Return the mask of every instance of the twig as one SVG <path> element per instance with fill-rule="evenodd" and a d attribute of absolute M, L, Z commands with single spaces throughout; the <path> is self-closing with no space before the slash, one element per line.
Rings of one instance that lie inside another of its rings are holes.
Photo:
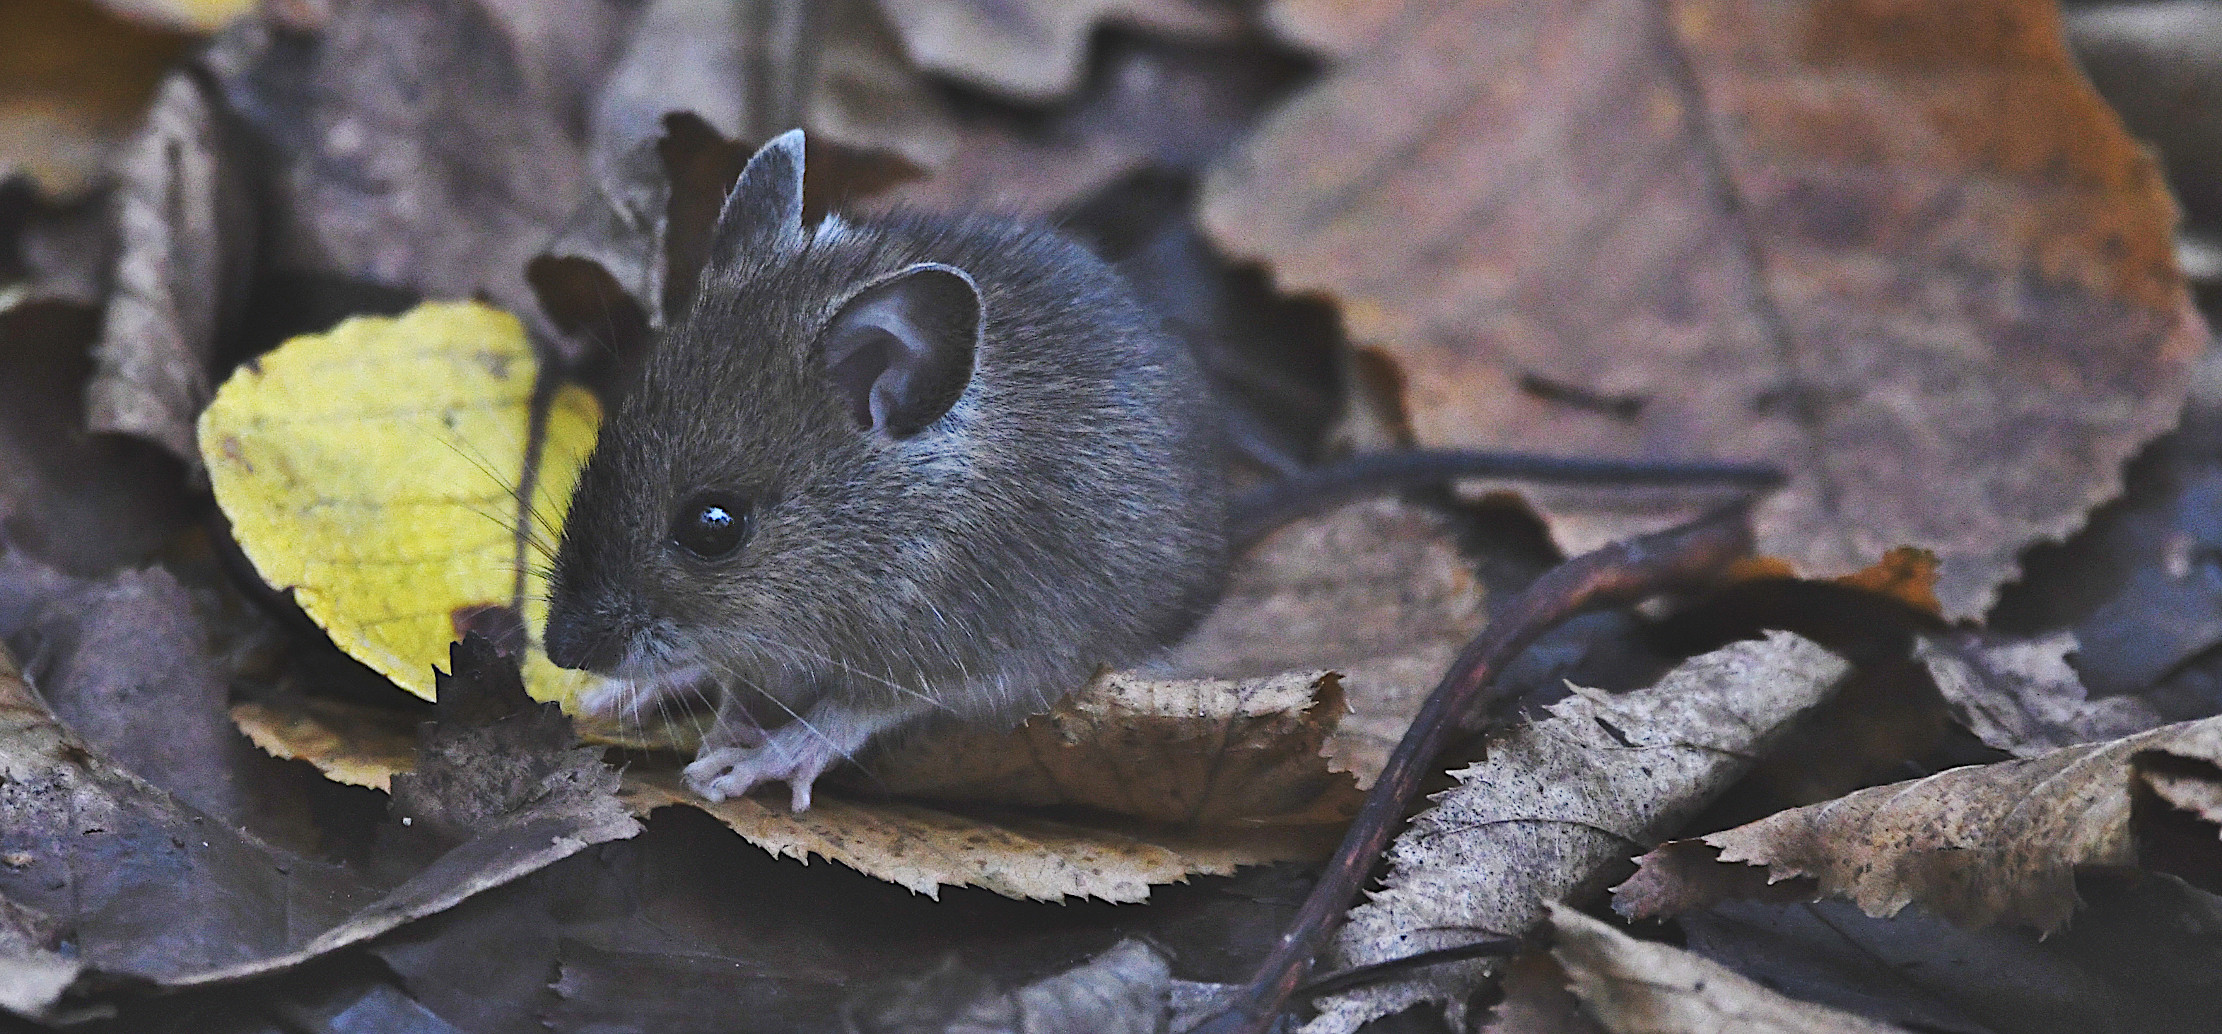
<path fill-rule="evenodd" d="M 1503 694 L 1486 692 L 1499 672 L 1527 646 L 1568 617 L 1593 606 L 1637 600 L 1670 590 L 1708 583 L 1752 548 L 1747 504 L 1738 504 L 1677 528 L 1604 547 L 1553 568 L 1522 592 L 1458 657 L 1413 720 L 1288 931 L 1247 988 L 1227 1009 L 1193 1030 L 1193 1034 L 1265 1034 L 1400 825 L 1407 806 L 1439 754 L 1455 738 L 1484 730 L 1506 703 Z"/>
<path fill-rule="evenodd" d="M 1444 963 L 1486 957 L 1509 956 L 1528 946 L 1528 940 L 1512 937 L 1493 937 L 1457 946 L 1431 950 L 1351 968 L 1307 982 L 1293 992 L 1292 997 L 1304 999 L 1374 983 L 1421 968 Z"/>

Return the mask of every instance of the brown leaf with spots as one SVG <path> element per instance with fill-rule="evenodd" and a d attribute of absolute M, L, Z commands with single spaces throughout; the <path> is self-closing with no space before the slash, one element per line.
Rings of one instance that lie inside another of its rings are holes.
<path fill-rule="evenodd" d="M 1485 760 L 1453 773 L 1459 785 L 1438 795 L 1391 847 L 1386 886 L 1356 907 L 1326 954 L 1334 970 L 1373 964 L 1495 936 L 1520 936 L 1546 919 L 1549 904 L 1602 889 L 1641 845 L 1655 843 L 1700 812 L 1798 719 L 1826 700 L 1849 671 L 1849 664 L 1817 645 L 1786 633 L 1772 633 L 1766 641 L 1738 643 L 1683 663 L 1651 687 L 1616 696 L 1585 689 L 1551 707 L 1547 717 L 1493 737 Z M 1457 1028 L 1473 995 L 1495 966 L 1485 960 L 1444 964 L 1324 998 L 1307 1034 L 1346 1034 L 1367 1021 L 1430 1002 L 1443 1005 Z"/>
<path fill-rule="evenodd" d="M 2074 870 L 2082 866 L 2167 866 L 2167 855 L 2148 858 L 2142 848 L 2147 836 L 2167 824 L 2170 809 L 2139 806 L 2139 794 L 2151 792 L 2196 820 L 2191 836 L 2213 847 L 2222 806 L 2222 718 L 2173 725 L 2108 742 L 2069 747 L 2025 759 L 1949 770 L 1927 778 L 1864 790 L 1697 839 L 1667 844 L 1643 857 L 1638 874 L 1614 890 L 1617 908 L 1633 918 L 1683 914 L 1731 897 L 1750 896 L 1764 872 L 1764 886 L 1806 880 L 1803 897 L 1830 895 L 1847 898 L 1872 917 L 1890 917 L 1913 903 L 1954 922 L 1977 927 L 2005 921 L 2048 934 L 2065 924 L 2078 907 Z M 2213 871 L 2177 872 L 2197 882 L 2212 882 Z"/>
<path fill-rule="evenodd" d="M 1798 0 L 1611 0 L 1513 5 L 1415 0 L 1356 15 L 1327 0 L 1284 0 L 1273 16 L 1287 33 L 1344 57 L 1332 76 L 1276 114 L 1209 179 L 1202 220 L 1229 251 L 1266 261 L 1284 290 L 1324 292 L 1340 302 L 1351 338 L 1388 359 L 1405 378 L 1405 406 L 1420 443 L 1649 459 L 1764 459 L 1781 464 L 1790 480 L 1758 513 L 1759 548 L 1814 576 L 1846 573 L 1896 545 L 1927 548 L 1940 560 L 1937 595 L 1948 618 L 1980 614 L 2030 543 L 2065 535 L 2119 488 L 2121 461 L 2176 419 L 2190 363 L 2209 338 L 2172 263 L 2173 208 L 2157 168 L 2065 55 L 2056 6 L 2043 0 Z M 1703 502 L 1672 494 L 1530 489 L 1570 549 L 1679 519 Z"/>

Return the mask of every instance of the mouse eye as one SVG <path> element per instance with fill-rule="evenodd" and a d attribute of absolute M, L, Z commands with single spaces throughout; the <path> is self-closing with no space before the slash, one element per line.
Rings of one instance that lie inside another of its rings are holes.
<path fill-rule="evenodd" d="M 734 496 L 713 493 L 696 496 L 682 505 L 674 518 L 671 533 L 672 542 L 694 556 L 707 560 L 720 559 L 736 551 L 747 539 L 750 529 L 750 511 L 746 502 Z"/>

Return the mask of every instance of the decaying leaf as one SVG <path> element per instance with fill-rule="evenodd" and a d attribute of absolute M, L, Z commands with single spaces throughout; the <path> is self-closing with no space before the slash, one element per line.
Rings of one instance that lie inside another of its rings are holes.
<path fill-rule="evenodd" d="M 1335 969 L 1371 964 L 1491 936 L 1517 936 L 1544 920 L 1549 903 L 1600 889 L 1629 855 L 1688 820 L 1750 767 L 1751 759 L 1793 720 L 1824 700 L 1848 671 L 1847 663 L 1807 640 L 1776 632 L 1763 642 L 1741 642 L 1684 663 L 1652 687 L 1615 697 L 1585 690 L 1553 706 L 1549 717 L 1493 740 L 1486 760 L 1453 773 L 1461 784 L 1439 796 L 1392 845 L 1386 888 L 1355 908 L 1328 953 Z M 1323 1001 L 1309 1034 L 1349 1032 L 1367 1020 L 1430 1002 L 1443 1004 L 1456 1025 L 1491 963 L 1471 962 L 1431 967 L 1424 976 L 1343 992 Z"/>
<path fill-rule="evenodd" d="M 2189 720 L 2222 710 L 2213 674 L 2200 670 L 2222 640 L 2222 353 L 2210 350 L 2197 366 L 2180 425 L 2128 464 L 2124 496 L 2094 511 L 2087 526 L 2060 546 L 2032 549 L 2023 581 L 2007 588 L 1988 623 L 1995 629 L 2029 636 L 2060 628 L 2073 629 L 2078 646 L 2071 664 L 2094 696 L 2141 695 L 2171 720 Z"/>
<path fill-rule="evenodd" d="M 171 988 L 205 986 L 284 969 L 437 912 L 598 842 L 632 835 L 639 827 L 610 794 L 616 778 L 595 757 L 548 746 L 571 735 L 521 735 L 485 701 L 502 698 L 492 648 L 480 640 L 457 648 L 465 683 L 496 683 L 490 693 L 475 685 L 450 685 L 453 704 L 426 732 L 433 747 L 476 738 L 482 750 L 428 754 L 415 778 L 452 790 L 439 801 L 412 807 L 433 822 L 393 822 L 385 831 L 400 846 L 364 872 L 293 854 L 226 823 L 215 821 L 113 765 L 62 729 L 9 664 L 0 667 L 0 808 L 11 820 L 0 828 L 0 893 L 14 917 L 39 917 L 72 946 L 81 981 L 132 978 Z M 44 997 L 9 1003 L 24 1015 L 47 1016 L 69 1003 L 57 985 Z M 38 972 L 26 972 L 8 991 L 20 992 Z M 490 773 L 539 773 L 527 782 Z M 467 813 L 475 820 L 466 828 L 451 820 Z"/>
<path fill-rule="evenodd" d="M 871 991 L 869 998 L 851 999 L 841 1011 L 853 1034 L 1052 1034 L 1085 1031 L 1095 1034 L 1162 1034 L 1166 1029 L 1167 993 L 1172 980 L 1169 962 L 1142 940 L 1125 940 L 1083 965 L 1014 989 L 976 986 L 978 979 L 955 973 L 948 981 L 936 974 Z"/>
<path fill-rule="evenodd" d="M 6 307 L 0 314 L 0 528 L 10 547 L 72 574 L 91 575 L 141 563 L 189 520 L 191 509 L 181 463 L 151 444 L 121 437 L 91 434 L 85 429 L 82 386 L 92 366 L 88 350 L 98 330 L 97 313 L 76 302 L 42 299 Z"/>
<path fill-rule="evenodd" d="M 432 669 L 482 610 L 517 607 L 528 642 L 543 627 L 546 591 L 536 559 L 513 531 L 522 518 L 531 541 L 547 546 L 559 529 L 579 463 L 590 448 L 600 411 L 586 391 L 566 386 L 553 395 L 530 513 L 520 518 L 515 496 L 523 471 L 537 365 L 516 319 L 475 303 L 430 303 L 399 319 L 360 317 L 321 335 L 298 338 L 227 380 L 201 419 L 201 452 L 208 458 L 211 484 L 241 547 L 270 586 L 292 590 L 294 600 L 349 653 L 417 696 L 432 699 Z M 522 645 L 528 684 L 539 699 L 571 701 L 590 677 L 554 666 L 536 646 Z"/>
<path fill-rule="evenodd" d="M 1782 464 L 1790 482 L 1758 514 L 1759 548 L 1815 576 L 1854 571 L 1891 546 L 1917 545 L 1940 558 L 1938 595 L 1949 618 L 1980 614 L 2030 542 L 2063 536 L 2120 486 L 2120 462 L 2175 419 L 2190 362 L 2208 340 L 2171 260 L 2173 208 L 2158 170 L 2064 54 L 2056 6 L 2037 0 L 1958 4 L 1621 0 L 1518 5 L 1422 0 L 1355 17 L 1321 0 L 1287 0 L 1275 17 L 1311 43 L 1354 31 L 1335 75 L 1273 116 L 1209 181 L 1202 219 L 1231 252 L 1266 260 L 1285 290 L 1325 292 L 1341 303 L 1351 338 L 1390 359 L 1403 377 L 1410 424 L 1420 442 L 1643 458 L 1764 459 Z M 1687 513 L 1688 496 L 1530 490 L 1572 549 Z"/>
<path fill-rule="evenodd" d="M 1834 801 L 1786 811 L 1745 826 L 1663 846 L 1640 859 L 1640 872 L 1614 890 L 1617 909 L 1633 917 L 1675 915 L 1796 879 L 1782 893 L 1808 898 L 1820 895 L 1845 896 L 1871 916 L 1892 916 L 1914 902 L 1954 922 L 1976 927 L 2005 921 L 2049 933 L 2064 924 L 2078 907 L 2074 879 L 2078 866 L 2133 866 L 2141 864 L 2140 833 L 2157 819 L 2132 806 L 2142 787 L 2197 818 L 2201 835 L 2212 838 L 2222 813 L 2222 718 L 2173 725 L 2108 742 L 2070 747 L 2010 762 L 1954 769 L 1913 781 L 1862 790 Z"/>
<path fill-rule="evenodd" d="M 1226 35 L 1240 30 L 1241 21 L 1234 11 L 1192 0 L 898 0 L 878 0 L 900 37 L 906 54 L 920 67 L 960 78 L 1021 100 L 1040 102 L 1067 94 L 1081 82 L 1090 35 L 1098 23 L 1110 20 L 1135 24 L 1157 33 L 1187 36 Z"/>
<path fill-rule="evenodd" d="M 218 337 L 238 318 L 253 254 L 253 216 L 239 159 L 224 131 L 218 102 L 200 78 L 175 72 L 161 84 L 142 129 L 119 156 L 115 209 L 119 240 L 93 377 L 86 387 L 87 419 L 92 430 L 134 435 L 155 442 L 197 468 L 202 461 L 192 436 L 193 420 L 209 401 Z"/>
<path fill-rule="evenodd" d="M 2138 696 L 2116 696 L 2092 700 L 2066 658 L 2077 649 L 2074 634 L 2064 631 L 2035 641 L 2006 640 L 1969 633 L 1919 639 L 1915 656 L 1925 665 L 1957 719 L 1987 745 L 2027 758 L 2071 745 L 2117 738 L 2161 726 L 2166 720 Z"/>
<path fill-rule="evenodd" d="M 1550 915 L 1555 937 L 1554 954 L 1567 969 L 1574 991 L 1606 1029 L 1617 1034 L 1893 1034 L 1902 1028 L 1786 997 L 1718 963 L 1669 945 L 1640 941 L 1565 906 L 1554 905 Z"/>
<path fill-rule="evenodd" d="M 2089 905 L 2072 924 L 2049 936 L 2004 925 L 1975 930 L 1953 925 L 1915 906 L 1889 919 L 1870 918 L 1848 902 L 1829 900 L 1806 903 L 1729 902 L 1677 920 L 1691 950 L 1787 994 L 1914 1030 L 1942 1034 L 2080 1034 L 2104 1030 L 2135 1034 L 2190 1034 L 2222 1028 L 2222 900 L 2172 879 L 2124 869 L 2083 873 L 2077 888 Z"/>
<path fill-rule="evenodd" d="M 600 749 L 579 746 L 570 722 L 555 703 L 530 700 L 515 664 L 481 636 L 469 635 L 451 648 L 451 674 L 441 674 L 434 719 L 420 731 L 416 762 L 409 771 L 392 775 L 390 808 L 406 835 L 389 826 L 399 851 L 422 855 L 435 875 L 443 870 L 470 873 L 462 896 L 519 877 L 594 843 L 631 837 L 643 828 L 618 800 L 619 773 L 601 763 Z M 422 872 L 412 882 L 425 882 Z"/>
<path fill-rule="evenodd" d="M 1032 807 L 1077 806 L 1152 821 L 1191 827 L 1238 823 L 1334 823 L 1354 812 L 1360 797 L 1348 776 L 1329 771 L 1321 750 L 1341 719 L 1345 701 L 1333 673 L 1294 673 L 1250 679 L 1151 679 L 1124 672 L 1107 674 L 1015 731 L 958 729 L 874 758 L 861 780 L 870 787 L 905 797 Z"/>
<path fill-rule="evenodd" d="M 892 204 L 946 211 L 984 211 L 1050 218 L 1126 175 L 1142 170 L 1197 171 L 1240 138 L 1264 111 L 1302 77 L 1303 65 L 1282 55 L 1236 46 L 1176 45 L 1154 40 L 1119 40 L 1104 47 L 1100 70 L 1082 90 L 1027 124 L 1014 125 L 995 110 L 961 110 L 955 116 L 956 147 L 922 180 L 900 185 L 868 205 Z M 1178 303 L 1169 293 L 1152 299 L 1168 309 Z"/>
<path fill-rule="evenodd" d="M 366 0 L 360 3 L 275 5 L 228 28 L 198 60 L 221 90 L 225 112 L 257 147 L 253 189 L 265 215 L 254 244 L 269 275 L 337 278 L 436 299 L 487 298 L 515 313 L 533 312 L 524 267 L 585 197 L 584 151 L 578 121 L 638 9 L 597 0 L 553 0 L 532 4 L 445 3 L 438 0 Z M 179 426 L 189 443 L 191 412 Z"/>
<path fill-rule="evenodd" d="M 168 64 L 191 43 L 188 36 L 115 16 L 91 3 L 12 2 L 0 8 L 0 180 L 20 172 L 52 198 L 80 197 L 91 189 L 113 151 L 129 135 Z"/>

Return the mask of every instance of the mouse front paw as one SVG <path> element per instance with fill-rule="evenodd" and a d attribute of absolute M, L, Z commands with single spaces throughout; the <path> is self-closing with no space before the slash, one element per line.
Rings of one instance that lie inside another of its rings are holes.
<path fill-rule="evenodd" d="M 784 782 L 789 785 L 792 811 L 801 812 L 810 809 L 813 781 L 843 756 L 821 739 L 783 735 L 787 730 L 783 728 L 767 738 L 761 745 L 706 748 L 683 772 L 688 787 L 713 803 L 744 794 L 767 782 Z"/>

